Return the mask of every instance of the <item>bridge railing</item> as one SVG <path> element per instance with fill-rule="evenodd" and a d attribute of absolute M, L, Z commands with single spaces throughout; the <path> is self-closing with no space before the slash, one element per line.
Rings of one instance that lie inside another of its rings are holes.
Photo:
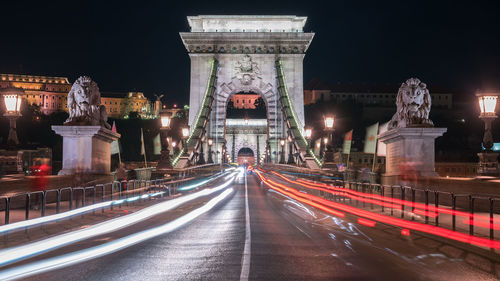
<path fill-rule="evenodd" d="M 184 169 L 189 172 L 181 178 L 170 180 L 163 179 L 116 181 L 106 183 L 87 186 L 68 187 L 38 191 L 20 193 L 8 196 L 0 196 L 0 225 L 56 214 L 107 201 L 113 201 L 113 203 L 101 208 L 103 213 L 107 207 L 111 210 L 146 200 L 150 200 L 154 197 L 158 197 L 169 196 L 176 193 L 179 185 L 196 179 L 201 176 L 219 173 L 221 169 L 213 169 L 213 164 Z M 93 209 L 91 213 L 95 213 L 98 209 Z"/>
<path fill-rule="evenodd" d="M 325 184 L 329 186 L 329 192 L 318 190 L 307 189 L 308 193 L 314 194 L 329 200 L 349 205 L 369 211 L 385 215 L 418 222 L 443 228 L 475 236 L 493 239 L 500 236 L 500 194 L 485 194 L 457 193 L 437 190 L 430 187 L 425 189 L 402 185 L 386 185 L 355 181 L 348 181 L 336 176 L 321 174 L 305 169 L 293 169 L 289 168 L 285 170 L 280 169 L 280 173 L 289 177 L 307 179 L 314 183 Z"/>

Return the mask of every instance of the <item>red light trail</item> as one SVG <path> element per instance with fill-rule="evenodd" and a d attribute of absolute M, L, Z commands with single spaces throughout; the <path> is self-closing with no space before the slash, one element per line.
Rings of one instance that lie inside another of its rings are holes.
<path fill-rule="evenodd" d="M 371 212 L 343 204 L 330 201 L 314 195 L 302 193 L 296 189 L 283 185 L 263 176 L 260 171 L 255 171 L 262 182 L 263 182 L 269 187 L 277 191 L 301 202 L 322 210 L 327 210 L 328 213 L 333 214 L 332 211 L 340 211 L 352 214 L 359 217 L 369 220 L 377 221 L 383 223 L 403 228 L 402 235 L 409 235 L 409 231 L 412 230 L 423 232 L 434 235 L 478 246 L 500 249 L 500 241 L 492 240 L 485 238 L 478 237 L 446 229 L 439 227 L 392 217 Z"/>

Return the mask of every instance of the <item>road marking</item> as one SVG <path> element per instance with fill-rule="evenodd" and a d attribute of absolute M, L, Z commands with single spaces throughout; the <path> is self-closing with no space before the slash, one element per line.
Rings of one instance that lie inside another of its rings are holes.
<path fill-rule="evenodd" d="M 248 196 L 247 175 L 245 170 L 245 210 L 246 214 L 245 217 L 246 223 L 245 227 L 246 231 L 245 236 L 245 242 L 243 255 L 242 260 L 242 268 L 240 276 L 240 281 L 247 280 L 248 280 L 249 274 L 250 265 L 251 249 L 251 236 L 250 221 L 248 201 Z"/>

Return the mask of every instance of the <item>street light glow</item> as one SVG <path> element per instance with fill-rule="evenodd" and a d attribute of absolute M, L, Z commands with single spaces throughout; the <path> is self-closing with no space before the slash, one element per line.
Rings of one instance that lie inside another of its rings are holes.
<path fill-rule="evenodd" d="M 310 139 L 312 135 L 312 129 L 310 128 L 306 128 L 305 131 L 305 135 L 306 139 Z"/>
<path fill-rule="evenodd" d="M 169 128 L 171 119 L 169 119 L 171 118 L 167 115 L 162 114 L 161 119 L 161 124 L 163 128 Z"/>
<path fill-rule="evenodd" d="M 481 114 L 486 115 L 490 115 L 495 114 L 495 110 L 497 101 L 497 96 L 495 95 L 481 95 L 483 96 L 479 96 L 479 104 L 481 112 Z"/>
<path fill-rule="evenodd" d="M 189 128 L 182 128 L 182 135 L 185 139 L 186 138 L 189 136 Z"/>
<path fill-rule="evenodd" d="M 5 95 L 4 96 L 4 101 L 8 112 L 16 112 L 16 113 L 20 111 L 21 101 L 21 96 L 20 96 L 16 94 L 7 94 Z"/>
<path fill-rule="evenodd" d="M 325 122 L 325 128 L 331 130 L 329 129 L 333 129 L 334 123 L 334 117 L 328 116 L 329 117 L 325 117 L 324 124 Z"/>

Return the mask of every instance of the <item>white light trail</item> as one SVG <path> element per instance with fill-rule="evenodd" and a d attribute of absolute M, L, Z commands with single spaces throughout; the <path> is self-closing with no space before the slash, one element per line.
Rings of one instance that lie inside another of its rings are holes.
<path fill-rule="evenodd" d="M 227 187 L 234 181 L 234 176 L 232 179 L 216 187 L 210 189 L 206 189 L 148 207 L 128 215 L 120 217 L 91 226 L 87 228 L 74 231 L 24 245 L 6 249 L 0 251 L 0 266 L 4 266 L 18 261 L 44 253 L 64 246 L 73 243 L 93 237 L 118 230 L 159 214 L 173 209 L 185 203 L 201 197 L 206 196 L 219 191 Z"/>
<path fill-rule="evenodd" d="M 224 172 L 224 173 L 215 177 L 210 177 L 207 179 L 198 183 L 197 183 L 190 185 L 181 187 L 176 190 L 180 191 L 186 191 L 194 189 L 207 183 L 211 181 L 221 177 L 222 176 L 226 174 L 226 172 Z M 231 176 L 230 174 L 229 176 Z"/>
<path fill-rule="evenodd" d="M 231 187 L 201 207 L 192 211 L 185 215 L 163 225 L 134 234 L 125 237 L 120 239 L 97 246 L 65 255 L 44 260 L 16 267 L 0 272 L 0 280 L 9 280 L 23 278 L 34 275 L 79 263 L 113 253 L 141 242 L 173 231 L 212 209 L 217 204 L 234 191 Z"/>
<path fill-rule="evenodd" d="M 0 226 L 0 233 L 17 230 L 28 227 L 51 222 L 68 218 L 73 216 L 82 214 L 98 209 L 111 206 L 112 205 L 122 204 L 126 199 L 121 199 L 119 200 L 109 201 L 98 203 L 91 205 L 68 211 L 61 213 L 38 218 L 22 221 Z M 140 198 L 144 199 L 149 197 L 153 197 L 166 193 L 164 192 L 157 192 L 152 194 L 145 194 L 141 196 L 132 197 L 126 200 L 129 201 L 134 201 Z"/>
<path fill-rule="evenodd" d="M 32 227 L 41 224 L 53 222 L 59 220 L 65 219 L 76 215 L 80 215 L 97 209 L 108 207 L 112 205 L 117 205 L 122 204 L 125 202 L 131 202 L 136 201 L 140 199 L 145 199 L 151 197 L 155 197 L 162 194 L 166 193 L 162 191 L 151 194 L 145 194 L 141 196 L 136 196 L 125 199 L 120 199 L 112 201 L 108 201 L 95 204 L 64 212 L 57 214 L 47 216 L 28 220 L 22 221 L 0 226 L 0 234 L 6 232 L 18 230 L 23 229 L 27 227 Z M 220 176 L 203 181 L 203 183 L 197 186 L 200 186 L 209 182 L 215 180 L 221 176 Z M 233 174 L 230 174 L 224 179 L 226 180 Z"/>

